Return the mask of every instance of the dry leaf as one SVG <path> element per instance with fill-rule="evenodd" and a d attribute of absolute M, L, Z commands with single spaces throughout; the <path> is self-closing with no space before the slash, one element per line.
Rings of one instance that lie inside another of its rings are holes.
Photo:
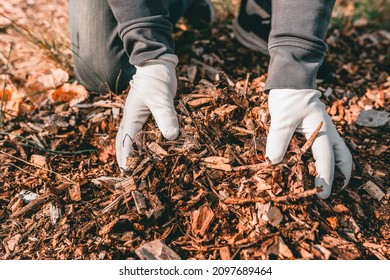
<path fill-rule="evenodd" d="M 13 91 L 8 87 L 6 87 L 5 90 L 1 90 L 2 93 L 1 94 L 0 98 L 3 102 L 7 102 L 11 100 Z"/>
<path fill-rule="evenodd" d="M 55 102 L 69 102 L 69 106 L 73 106 L 84 101 L 88 98 L 89 94 L 85 87 L 74 82 L 75 83 L 69 84 L 71 83 L 66 83 L 52 92 L 50 94 L 51 99 Z"/>
<path fill-rule="evenodd" d="M 30 75 L 26 83 L 26 90 L 30 100 L 34 102 L 35 104 L 39 104 L 44 101 L 47 97 L 46 92 L 47 90 L 54 89 L 60 86 L 69 80 L 69 74 L 63 70 L 58 68 L 59 69 L 52 70 L 48 73 L 42 73 L 34 74 Z"/>

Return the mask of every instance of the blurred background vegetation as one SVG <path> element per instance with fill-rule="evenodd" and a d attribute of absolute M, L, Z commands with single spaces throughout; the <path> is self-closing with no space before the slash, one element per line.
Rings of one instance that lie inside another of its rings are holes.
<path fill-rule="evenodd" d="M 390 0 L 336 0 L 336 3 L 333 14 L 332 26 L 345 30 L 349 29 L 352 25 L 374 25 L 382 29 L 390 30 Z M 238 13 L 240 2 L 240 0 L 211 0 L 216 6 L 218 15 L 221 20 L 229 19 L 233 17 Z"/>

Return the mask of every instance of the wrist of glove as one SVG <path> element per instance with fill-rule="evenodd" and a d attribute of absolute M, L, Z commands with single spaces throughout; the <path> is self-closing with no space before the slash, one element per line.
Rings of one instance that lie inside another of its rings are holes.
<path fill-rule="evenodd" d="M 126 163 L 127 157 L 132 155 L 133 151 L 133 144 L 135 136 L 142 128 L 151 114 L 152 114 L 163 136 L 170 140 L 176 139 L 179 134 L 179 127 L 176 112 L 174 106 L 174 99 L 177 88 L 176 72 L 175 68 L 178 62 L 177 55 L 166 54 L 156 59 L 150 60 L 140 65 L 136 66 L 136 73 L 130 82 L 130 89 L 127 97 L 121 122 L 117 132 L 116 143 L 116 156 L 119 167 L 124 172 L 127 168 Z"/>
<path fill-rule="evenodd" d="M 269 109 L 271 117 L 271 124 L 269 133 L 267 138 L 266 155 L 272 164 L 276 164 L 282 161 L 294 132 L 303 133 L 307 140 L 322 121 L 323 125 L 319 133 L 312 146 L 313 156 L 315 160 L 316 170 L 318 175 L 315 179 L 315 186 L 322 186 L 323 191 L 317 194 L 320 198 L 325 199 L 331 195 L 335 164 L 339 167 L 346 179 L 344 185 L 348 183 L 351 176 L 352 166 L 352 155 L 337 131 L 331 119 L 325 109 L 325 105 L 318 99 L 321 95 L 320 91 L 309 89 L 300 90 L 288 89 L 275 89 L 270 91 L 269 96 Z"/>

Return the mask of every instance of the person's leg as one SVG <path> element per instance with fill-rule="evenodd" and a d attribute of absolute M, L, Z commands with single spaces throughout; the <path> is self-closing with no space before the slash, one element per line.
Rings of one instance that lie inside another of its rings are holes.
<path fill-rule="evenodd" d="M 271 29 L 268 46 L 270 57 L 270 62 L 265 90 L 276 89 L 316 89 L 316 76 L 319 68 L 323 61 L 327 48 L 324 40 L 330 20 L 335 0 L 324 1 L 316 0 L 274 0 L 272 3 Z"/>
<path fill-rule="evenodd" d="M 89 90 L 97 92 L 105 92 L 109 89 L 113 91 L 120 92 L 128 87 L 128 83 L 135 72 L 135 67 L 129 63 L 129 57 L 125 51 L 124 45 L 118 34 L 118 23 L 107 1 L 85 0 L 81 1 L 75 0 L 69 0 L 69 26 L 75 70 L 76 79 Z M 164 4 L 169 8 L 169 20 L 173 24 L 180 18 L 193 0 L 164 0 Z M 134 18 L 138 16 L 130 11 L 129 16 Z M 136 34 L 145 42 L 142 38 L 143 34 Z"/>
<path fill-rule="evenodd" d="M 234 33 L 238 41 L 245 46 L 255 51 L 258 51 L 269 56 L 268 49 L 268 41 L 271 28 L 272 0 L 242 0 L 240 6 L 239 13 L 233 24 Z M 325 60 L 321 65 L 318 71 L 317 78 L 318 80 L 327 81 L 327 82 L 331 81 L 334 75 L 332 66 Z"/>
<path fill-rule="evenodd" d="M 89 90 L 97 92 L 106 92 L 108 87 L 113 91 L 120 91 L 125 89 L 128 85 L 130 78 L 135 73 L 135 68 L 130 65 L 128 57 L 124 50 L 122 42 L 117 33 L 117 22 L 107 2 L 108 1 L 85 0 L 81 1 L 77 0 L 69 0 L 69 26 L 75 69 L 75 75 L 77 80 Z"/>

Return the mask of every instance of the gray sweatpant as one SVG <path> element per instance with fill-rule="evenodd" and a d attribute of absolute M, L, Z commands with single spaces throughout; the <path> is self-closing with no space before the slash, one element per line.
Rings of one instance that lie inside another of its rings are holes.
<path fill-rule="evenodd" d="M 317 72 L 322 63 L 327 50 L 327 46 L 324 41 L 330 20 L 335 0 L 272 0 L 271 29 L 268 43 L 268 47 L 270 56 L 270 61 L 265 89 L 267 91 L 271 89 L 315 89 Z"/>
<path fill-rule="evenodd" d="M 129 81 L 135 70 L 133 66 L 166 53 L 174 53 L 174 43 L 171 35 L 172 25 L 184 12 L 189 5 L 191 0 L 92 0 L 69 0 L 69 22 L 72 46 L 75 64 L 75 74 L 77 79 L 90 90 L 95 91 L 106 90 L 105 84 L 112 90 L 119 92 L 127 87 Z M 316 87 L 315 81 L 318 69 L 328 49 L 324 41 L 335 0 L 272 0 L 272 14 L 271 31 L 269 38 L 270 63 L 266 85 L 266 90 L 281 88 L 306 89 Z M 271 0 L 256 0 L 260 1 L 271 1 Z"/>
<path fill-rule="evenodd" d="M 88 89 L 97 92 L 107 92 L 107 87 L 116 92 L 120 92 L 127 87 L 132 76 L 135 72 L 134 66 L 150 59 L 154 59 L 165 53 L 174 53 L 174 43 L 172 37 L 172 26 L 186 11 L 192 0 L 83 0 L 69 0 L 69 26 L 74 63 L 76 79 Z"/>

